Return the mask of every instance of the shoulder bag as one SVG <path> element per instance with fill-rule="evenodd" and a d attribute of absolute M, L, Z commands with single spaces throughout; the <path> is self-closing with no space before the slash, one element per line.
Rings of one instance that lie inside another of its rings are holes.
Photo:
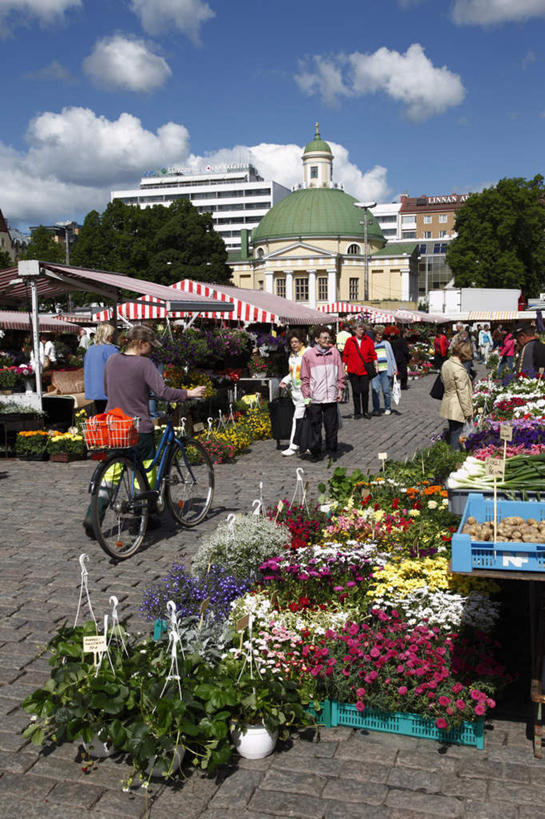
<path fill-rule="evenodd" d="M 442 400 L 445 391 L 443 382 L 439 373 L 436 378 L 433 384 L 429 394 L 431 397 L 437 400 Z"/>

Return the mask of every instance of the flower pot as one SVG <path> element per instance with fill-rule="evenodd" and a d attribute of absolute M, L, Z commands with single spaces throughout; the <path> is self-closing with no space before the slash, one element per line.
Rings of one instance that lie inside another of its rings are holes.
<path fill-rule="evenodd" d="M 65 452 L 59 453 L 51 453 L 49 456 L 49 460 L 53 462 L 58 462 L 65 463 L 77 460 L 80 460 L 84 457 L 73 454 L 70 454 Z"/>
<path fill-rule="evenodd" d="M 9 395 L 13 394 L 13 390 L 11 389 L 3 389 L 5 390 L 0 390 L 0 394 Z"/>
<path fill-rule="evenodd" d="M 185 755 L 185 748 L 182 746 L 177 746 L 174 751 L 173 757 L 170 765 L 167 769 L 168 773 L 173 773 L 179 769 Z M 163 768 L 158 766 L 155 764 L 156 756 L 154 755 L 150 760 L 145 772 L 149 776 L 161 776 L 166 772 Z"/>
<path fill-rule="evenodd" d="M 25 455 L 21 454 L 17 455 L 17 459 L 25 461 L 43 461 L 48 459 L 48 455 L 45 451 L 44 453 L 27 454 Z"/>
<path fill-rule="evenodd" d="M 91 758 L 101 759 L 109 757 L 114 753 L 114 749 L 111 745 L 109 741 L 105 742 L 102 741 L 97 732 L 89 743 L 82 742 L 85 751 Z"/>
<path fill-rule="evenodd" d="M 30 377 L 25 377 L 24 379 L 25 391 L 26 393 L 30 393 L 34 392 L 34 383 L 32 378 Z"/>
<path fill-rule="evenodd" d="M 247 759 L 261 759 L 271 754 L 276 746 L 277 738 L 277 732 L 271 733 L 262 723 L 261 725 L 247 726 L 244 731 L 238 728 L 233 728 L 231 732 L 233 741 L 236 749 L 240 756 Z"/>

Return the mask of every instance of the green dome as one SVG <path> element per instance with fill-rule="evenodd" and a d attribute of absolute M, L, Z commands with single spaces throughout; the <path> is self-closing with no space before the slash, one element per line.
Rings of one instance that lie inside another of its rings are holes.
<path fill-rule="evenodd" d="M 320 134 L 318 128 L 318 123 L 316 123 L 316 127 L 314 139 L 307 144 L 305 148 L 304 153 L 305 154 L 312 152 L 320 152 L 324 153 L 332 154 L 329 144 L 321 139 Z"/>
<path fill-rule="evenodd" d="M 252 232 L 252 244 L 269 239 L 277 239 L 295 237 L 307 238 L 311 237 L 340 236 L 359 239 L 364 239 L 364 228 L 360 223 L 363 219 L 363 211 L 354 205 L 357 199 L 337 188 L 310 188 L 294 191 L 271 208 Z M 368 240 L 386 243 L 379 225 L 368 210 Z"/>

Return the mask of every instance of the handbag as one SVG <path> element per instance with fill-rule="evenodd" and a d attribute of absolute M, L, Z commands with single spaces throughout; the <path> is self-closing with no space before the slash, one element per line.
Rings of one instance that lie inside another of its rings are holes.
<path fill-rule="evenodd" d="M 354 345 L 357 352 L 363 364 L 369 378 L 372 379 L 376 377 L 377 373 L 376 369 L 374 365 L 373 361 L 369 362 L 365 362 L 362 355 L 357 342 L 354 341 Z"/>
<path fill-rule="evenodd" d="M 310 414 L 307 408 L 301 422 L 300 429 L 297 436 L 298 440 L 299 450 L 301 454 L 311 449 L 312 445 L 312 431 Z"/>
<path fill-rule="evenodd" d="M 401 397 L 401 388 L 400 383 L 394 374 L 393 380 L 392 393 L 392 399 L 396 405 L 399 405 Z"/>
<path fill-rule="evenodd" d="M 429 394 L 431 397 L 437 400 L 442 400 L 445 391 L 443 382 L 439 373 L 436 378 L 433 384 Z"/>

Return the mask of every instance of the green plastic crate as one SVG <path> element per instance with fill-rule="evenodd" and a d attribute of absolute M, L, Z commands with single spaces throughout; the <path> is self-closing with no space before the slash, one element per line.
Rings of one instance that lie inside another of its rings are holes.
<path fill-rule="evenodd" d="M 331 702 L 328 700 L 324 700 L 319 703 L 320 708 L 316 710 L 314 703 L 310 702 L 306 709 L 308 713 L 315 717 L 317 724 L 327 727 L 332 727 L 331 718 Z"/>
<path fill-rule="evenodd" d="M 362 729 L 393 733 L 448 743 L 475 747 L 481 750 L 484 749 L 484 719 L 473 722 L 463 722 L 459 727 L 448 730 L 441 730 L 436 727 L 434 720 L 426 719 L 418 715 L 395 712 L 383 712 L 368 708 L 364 712 L 359 712 L 355 705 L 340 703 L 331 700 L 331 727 L 342 725 Z"/>
<path fill-rule="evenodd" d="M 154 622 L 153 639 L 156 641 L 160 639 L 163 633 L 167 632 L 167 621 L 162 619 L 155 619 Z"/>

